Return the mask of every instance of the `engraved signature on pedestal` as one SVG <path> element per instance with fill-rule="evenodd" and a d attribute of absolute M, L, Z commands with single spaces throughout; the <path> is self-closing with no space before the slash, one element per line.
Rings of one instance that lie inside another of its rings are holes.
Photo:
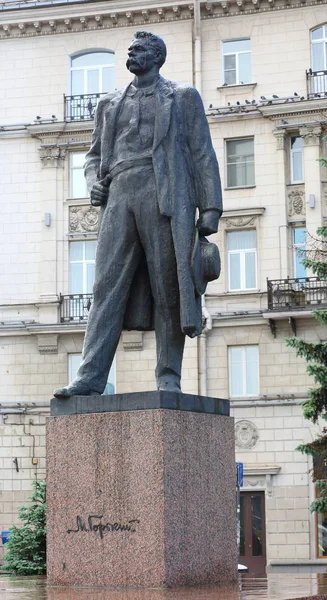
<path fill-rule="evenodd" d="M 137 519 L 133 519 L 124 524 L 117 522 L 112 523 L 108 522 L 103 522 L 103 515 L 89 515 L 86 520 L 79 516 L 76 517 L 76 529 L 67 529 L 68 534 L 72 533 L 85 532 L 91 532 L 99 535 L 102 540 L 105 532 L 121 532 L 125 531 L 133 533 L 137 531 L 136 527 L 141 522 Z"/>

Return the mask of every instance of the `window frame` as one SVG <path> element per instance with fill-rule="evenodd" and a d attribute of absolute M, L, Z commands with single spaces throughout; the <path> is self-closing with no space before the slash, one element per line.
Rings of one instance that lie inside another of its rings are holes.
<path fill-rule="evenodd" d="M 235 38 L 225 39 L 221 41 L 221 63 L 222 81 L 222 85 L 229 87 L 235 85 L 235 86 L 240 85 L 250 85 L 253 81 L 241 83 L 240 79 L 239 58 L 239 54 L 250 54 L 251 60 L 251 80 L 252 78 L 252 49 L 250 46 L 250 50 L 245 51 L 229 52 L 224 53 L 224 44 L 228 42 L 249 41 L 251 47 L 251 37 L 245 37 L 241 38 Z M 232 84 L 226 83 L 225 72 L 225 62 L 224 60 L 225 56 L 236 56 L 235 60 L 236 82 Z"/>
<path fill-rule="evenodd" d="M 69 243 L 69 294 L 75 294 L 71 290 L 71 264 L 82 264 L 82 287 L 83 289 L 79 292 L 75 292 L 84 295 L 93 293 L 87 290 L 87 265 L 91 264 L 95 265 L 95 258 L 91 260 L 92 259 L 86 259 L 86 244 L 90 242 L 96 242 L 96 240 L 84 240 L 78 239 L 80 240 L 70 240 Z M 76 260 L 72 261 L 70 256 L 70 252 L 71 244 L 83 243 L 83 260 Z"/>
<path fill-rule="evenodd" d="M 86 154 L 86 152 L 81 150 L 77 150 L 75 151 L 69 152 L 69 198 L 74 200 L 79 199 L 88 199 L 89 196 L 87 186 L 86 180 L 84 174 L 84 167 L 74 167 L 73 164 L 73 156 L 79 154 L 84 154 L 84 158 Z M 80 169 L 83 175 L 86 196 L 74 195 L 73 186 L 73 171 L 79 171 Z"/>
<path fill-rule="evenodd" d="M 293 274 L 295 279 L 303 279 L 303 278 L 308 276 L 307 274 L 307 270 L 304 271 L 306 271 L 306 275 L 301 276 L 296 273 L 297 257 L 297 249 L 300 248 L 305 248 L 306 246 L 306 242 L 296 244 L 294 239 L 295 231 L 295 230 L 299 229 L 303 229 L 305 232 L 305 236 L 306 234 L 306 230 L 307 230 L 306 226 L 300 225 L 302 226 L 292 227 L 291 233 L 292 237 L 292 246 L 293 268 Z"/>
<path fill-rule="evenodd" d="M 255 136 L 244 136 L 246 137 L 241 137 L 225 138 L 224 142 L 225 148 L 225 186 L 224 186 L 226 190 L 230 190 L 248 188 L 252 188 L 256 186 L 255 181 Z M 228 142 L 243 141 L 245 140 L 253 140 L 253 167 L 254 179 L 253 183 L 249 184 L 244 184 L 233 186 L 228 186 L 228 168 L 229 164 L 238 164 L 236 163 L 228 163 Z"/>
<path fill-rule="evenodd" d="M 311 63 L 311 67 L 313 72 L 317 72 L 326 71 L 327 69 L 327 23 L 324 23 L 310 30 L 310 45 Z M 319 69 L 317 70 L 313 68 L 313 45 L 318 44 L 320 43 L 324 44 L 324 67 L 323 69 Z M 314 31 L 319 30 L 317 29 L 323 28 L 323 37 L 318 40 L 316 40 L 312 39 L 312 35 Z"/>
<path fill-rule="evenodd" d="M 299 184 L 304 183 L 304 167 L 303 138 L 300 137 L 302 136 L 296 135 L 292 135 L 289 140 L 290 164 L 290 176 L 291 184 Z M 301 163 L 302 179 L 294 179 L 293 156 L 296 154 L 301 154 Z M 301 149 L 293 150 L 292 147 L 292 139 L 293 139 L 296 138 L 302 139 L 302 147 Z"/>
<path fill-rule="evenodd" d="M 117 392 L 117 379 L 116 358 L 116 354 L 115 356 L 111 366 L 108 376 L 108 378 L 107 383 L 111 383 L 114 387 L 114 391 L 109 394 L 109 395 L 118 393 Z M 72 362 L 71 357 L 76 356 L 74 357 L 78 356 L 82 359 L 82 353 L 80 352 L 72 352 L 74 353 L 69 353 L 67 354 L 68 370 L 68 379 L 70 382 L 75 378 L 76 374 L 72 368 Z M 112 379 L 112 381 L 108 380 Z"/>
<path fill-rule="evenodd" d="M 115 56 L 115 52 L 111 50 L 101 49 L 92 49 L 94 50 L 82 51 L 74 54 L 70 56 L 69 73 L 69 77 L 70 95 L 74 96 L 94 94 L 110 93 L 115 90 L 103 90 L 103 68 L 111 68 L 115 70 L 115 61 L 111 64 L 94 65 L 90 66 L 85 66 L 73 67 L 72 63 L 74 59 L 79 58 L 93 54 L 106 54 Z M 74 94 L 72 87 L 72 73 L 76 71 L 84 71 L 83 86 L 83 94 Z M 91 92 L 87 91 L 87 79 L 88 71 L 92 71 L 97 70 L 99 71 L 99 90 L 96 92 Z"/>
<path fill-rule="evenodd" d="M 258 266 L 257 249 L 257 228 L 250 228 L 252 229 L 232 230 L 226 232 L 227 263 L 228 281 L 228 291 L 233 293 L 238 292 L 252 292 L 258 289 L 258 274 L 257 270 Z M 247 231 L 255 231 L 256 235 L 256 247 L 247 249 L 239 250 L 228 250 L 228 235 L 236 231 L 240 233 Z M 246 266 L 245 255 L 254 252 L 255 258 L 255 288 L 250 288 L 242 287 L 242 281 L 245 285 L 246 281 Z M 240 276 L 241 288 L 231 288 L 231 271 L 230 256 L 233 254 L 241 254 L 240 261 Z"/>
<path fill-rule="evenodd" d="M 259 344 L 248 344 L 246 345 L 232 345 L 228 346 L 228 371 L 229 393 L 229 397 L 234 399 L 241 398 L 258 398 L 260 391 L 260 361 Z M 256 379 L 257 389 L 257 394 L 250 394 L 246 393 L 246 364 L 247 366 L 246 358 L 246 349 L 251 347 L 251 348 L 255 347 L 257 350 Z M 232 390 L 232 371 L 231 367 L 232 363 L 231 358 L 231 353 L 234 348 L 242 349 L 242 395 L 233 395 Z"/>

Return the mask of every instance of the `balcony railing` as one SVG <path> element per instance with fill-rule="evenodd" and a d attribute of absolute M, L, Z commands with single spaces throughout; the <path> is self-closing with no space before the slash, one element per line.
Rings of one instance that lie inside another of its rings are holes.
<path fill-rule="evenodd" d="M 105 93 L 96 93 L 92 94 L 79 95 L 67 96 L 64 95 L 64 121 L 81 121 L 90 120 L 94 119 L 95 110 L 97 105 L 100 98 L 106 95 Z"/>
<path fill-rule="evenodd" d="M 306 72 L 307 84 L 307 96 L 309 99 L 323 97 L 327 96 L 327 70 L 317 71 L 313 71 L 310 69 Z"/>
<path fill-rule="evenodd" d="M 267 280 L 268 304 L 268 310 L 275 311 L 279 311 L 316 308 L 320 306 L 327 307 L 327 281 L 317 277 L 308 277 L 306 278 L 283 279 L 273 280 Z"/>
<path fill-rule="evenodd" d="M 93 294 L 72 294 L 70 295 L 60 295 L 60 323 L 71 322 L 87 322 L 89 312 L 92 302 Z"/>

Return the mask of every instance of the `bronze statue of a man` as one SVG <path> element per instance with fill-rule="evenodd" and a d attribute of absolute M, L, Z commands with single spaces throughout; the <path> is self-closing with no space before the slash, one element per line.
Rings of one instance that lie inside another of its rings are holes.
<path fill-rule="evenodd" d="M 135 78 L 126 88 L 107 95 L 98 103 L 91 148 L 86 156 L 85 172 L 92 205 L 101 207 L 101 223 L 99 229 L 93 303 L 90 311 L 83 351 L 83 359 L 75 380 L 66 387 L 56 390 L 54 395 L 60 399 L 75 395 L 90 395 L 103 393 L 122 329 L 155 330 L 157 347 L 156 381 L 158 389 L 179 392 L 185 336 L 194 337 L 200 334 L 202 329 L 201 296 L 195 282 L 193 260 L 195 239 L 216 232 L 222 210 L 221 187 L 218 167 L 201 98 L 194 88 L 164 79 L 158 73 L 166 58 L 166 45 L 160 37 L 148 32 L 137 32 L 128 52 L 127 67 Z M 200 215 L 195 225 L 197 207 Z"/>

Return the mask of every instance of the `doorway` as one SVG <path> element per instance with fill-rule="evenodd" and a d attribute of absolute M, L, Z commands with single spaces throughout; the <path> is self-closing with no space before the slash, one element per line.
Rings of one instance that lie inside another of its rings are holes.
<path fill-rule="evenodd" d="M 266 567 L 266 539 L 265 516 L 265 497 L 264 492 L 240 492 L 240 562 L 246 566 L 251 573 L 265 573 Z"/>

